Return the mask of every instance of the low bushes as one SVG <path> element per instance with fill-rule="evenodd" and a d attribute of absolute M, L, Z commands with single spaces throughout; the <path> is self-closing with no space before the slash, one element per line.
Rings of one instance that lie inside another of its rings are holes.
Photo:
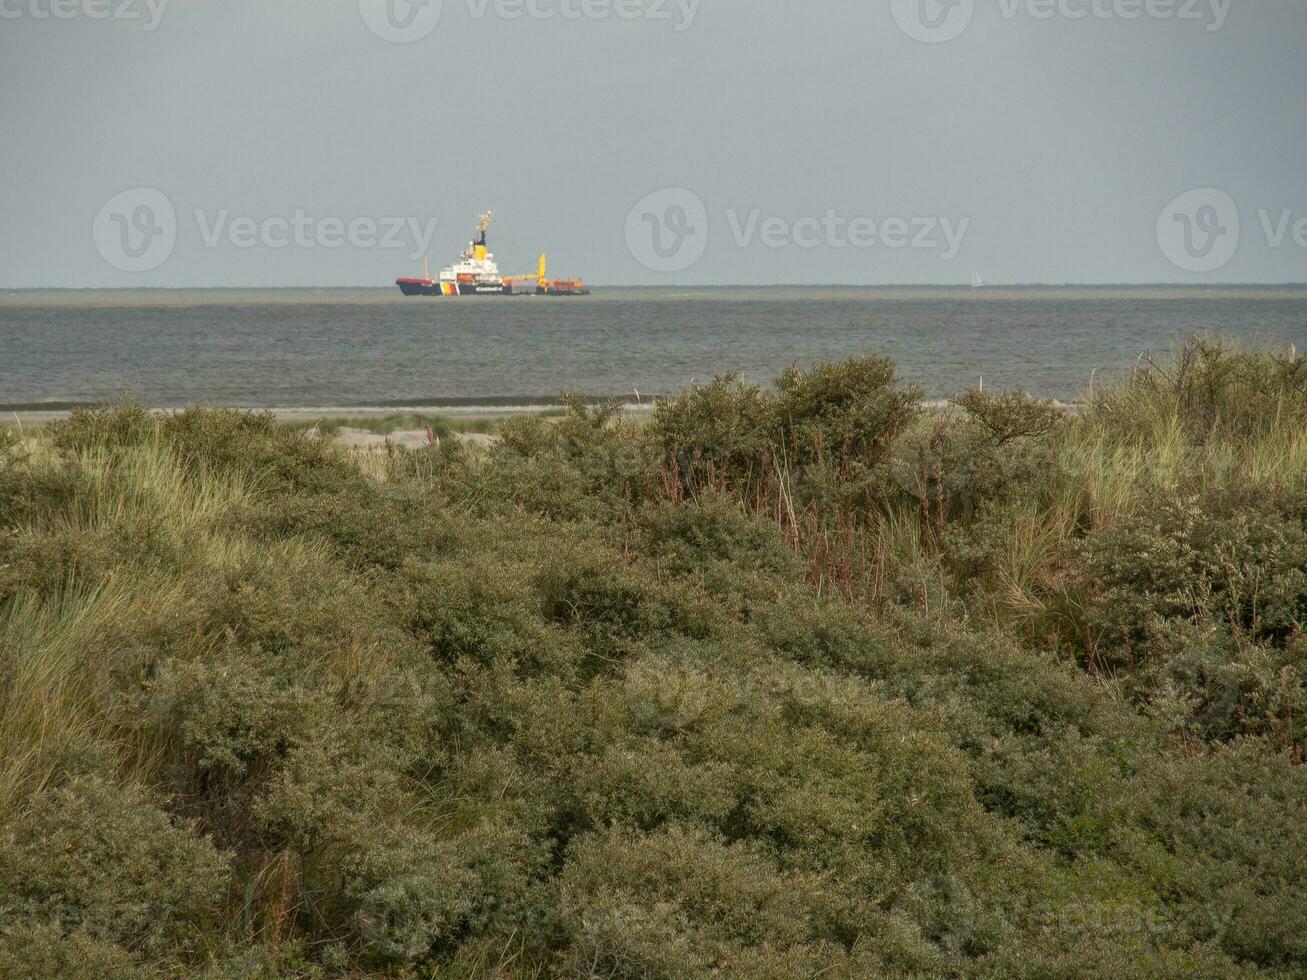
<path fill-rule="evenodd" d="M 1125 672 L 1127 690 L 1180 730 L 1202 738 L 1228 740 L 1238 735 L 1273 735 L 1286 750 L 1301 755 L 1307 693 L 1302 626 L 1307 620 L 1307 524 L 1269 509 L 1227 509 L 1218 501 L 1179 498 L 1164 501 L 1089 538 L 1085 545 L 1085 574 L 1094 585 L 1085 627 L 1093 632 L 1095 664 Z"/>
<path fill-rule="evenodd" d="M 1094 411 L 1126 437 L 1148 438 L 1149 428 L 1160 418 L 1173 419 L 1186 436 L 1198 442 L 1216 439 L 1245 440 L 1281 427 L 1301 429 L 1307 422 L 1307 363 L 1293 350 L 1246 350 L 1209 338 L 1192 338 L 1163 358 L 1145 357 L 1129 381 L 1103 393 L 1094 401 Z"/>
<path fill-rule="evenodd" d="M 111 954 L 106 947 L 118 947 L 165 960 L 193 961 L 211 941 L 209 932 L 220 929 L 230 881 L 229 861 L 192 827 L 175 821 L 137 790 L 93 776 L 73 778 L 38 795 L 19 819 L 9 821 L 0 840 L 0 884 L 6 924 L 19 930 L 50 930 L 91 946 L 91 954 L 115 966 L 127 957 Z"/>
<path fill-rule="evenodd" d="M 1150 370 L 1072 417 L 1022 395 L 970 393 L 932 414 L 878 357 L 787 373 L 771 391 L 726 378 L 664 403 L 645 426 L 578 403 L 560 419 L 512 422 L 487 454 L 434 446 L 367 466 L 254 415 L 195 411 L 160 419 L 131 406 L 80 414 L 0 460 L 0 971 L 95 975 L 914 976 L 1296 976 L 1304 970 L 1303 722 L 1304 479 L 1293 434 L 1242 405 L 1297 411 L 1293 361 L 1201 349 L 1183 375 Z M 1238 388 L 1196 382 L 1211 360 L 1238 365 Z"/>
<path fill-rule="evenodd" d="M 748 495 L 773 486 L 779 474 L 783 484 L 787 472 L 823 467 L 835 469 L 845 483 L 858 483 L 887 456 L 891 443 L 919 412 L 920 390 L 899 384 L 892 360 L 872 356 L 836 364 L 822 364 L 806 371 L 792 367 L 776 379 L 774 394 L 729 375 L 659 405 L 651 425 L 651 436 L 690 484 L 720 481 Z"/>

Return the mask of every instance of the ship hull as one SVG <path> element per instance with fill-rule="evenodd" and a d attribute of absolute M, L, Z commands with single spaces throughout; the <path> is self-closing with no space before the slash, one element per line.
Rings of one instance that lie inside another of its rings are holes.
<path fill-rule="evenodd" d="M 439 284 L 428 280 L 406 279 L 398 279 L 396 284 L 405 296 L 430 296 L 439 295 Z"/>
<path fill-rule="evenodd" d="M 428 296 L 432 297 L 451 296 L 498 296 L 505 295 L 507 291 L 504 286 L 469 283 L 444 283 L 436 281 L 412 279 L 398 279 L 396 284 L 405 296 Z"/>
<path fill-rule="evenodd" d="M 502 296 L 506 295 L 579 296 L 591 295 L 589 288 L 536 288 L 526 291 L 514 290 L 509 286 L 480 285 L 469 283 L 444 283 L 436 281 L 416 279 L 398 279 L 396 284 L 405 296 L 441 297 L 446 296 Z"/>

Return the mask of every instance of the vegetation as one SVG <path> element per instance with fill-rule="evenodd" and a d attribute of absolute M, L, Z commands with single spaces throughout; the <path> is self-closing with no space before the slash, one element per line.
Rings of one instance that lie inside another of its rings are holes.
<path fill-rule="evenodd" d="M 1307 698 L 1307 372 L 1293 356 L 1195 340 L 1067 415 L 1019 394 L 970 392 L 932 413 L 880 357 L 788 372 L 767 390 L 728 377 L 665 402 L 642 424 L 576 401 L 560 419 L 513 419 L 489 452 L 445 440 L 419 450 L 356 458 L 256 414 L 206 410 L 158 417 L 132 405 L 76 414 L 30 438 L 0 432 L 0 974 L 78 976 L 1029 976 L 1300 976 L 1307 968 Z"/>
<path fill-rule="evenodd" d="M 433 439 L 446 439 L 458 433 L 492 434 L 498 426 L 498 420 L 486 417 L 472 417 L 468 418 L 426 413 L 394 413 L 383 416 L 365 417 L 324 417 L 310 421 L 284 422 L 283 426 L 292 431 L 315 431 L 324 436 L 334 436 L 344 428 L 356 429 L 379 435 L 388 435 L 402 431 L 429 431 Z"/>

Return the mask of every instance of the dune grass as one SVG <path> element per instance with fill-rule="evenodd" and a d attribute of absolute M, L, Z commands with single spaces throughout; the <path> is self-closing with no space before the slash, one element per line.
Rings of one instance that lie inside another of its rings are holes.
<path fill-rule="evenodd" d="M 1307 966 L 1307 723 L 1307 454 L 1307 383 L 1292 352 L 1247 351 L 1199 338 L 1106 389 L 1073 416 L 1017 394 L 969 392 L 931 413 L 879 357 L 788 373 L 767 390 L 724 379 L 664 401 L 644 420 L 576 402 L 561 417 L 509 419 L 484 451 L 449 441 L 363 460 L 261 414 L 196 410 L 159 417 L 132 405 L 77 414 L 26 439 L 0 438 L 0 975 L 295 976 L 1299 976 Z"/>

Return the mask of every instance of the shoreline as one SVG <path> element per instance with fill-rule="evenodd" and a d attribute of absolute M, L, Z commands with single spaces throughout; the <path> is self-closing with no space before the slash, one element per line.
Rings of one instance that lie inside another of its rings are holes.
<path fill-rule="evenodd" d="M 278 407 L 197 403 L 189 406 L 145 406 L 153 413 L 177 413 L 195 406 L 210 409 L 231 409 L 243 412 L 272 414 L 279 423 L 301 424 L 324 420 L 375 420 L 404 415 L 424 415 L 445 417 L 463 422 L 494 421 L 518 416 L 559 412 L 565 408 L 561 401 L 495 405 L 434 405 Z M 43 408 L 0 408 L 0 425 L 39 425 L 69 417 L 74 410 L 110 407 L 114 402 L 92 403 L 57 403 L 61 407 Z M 652 410 L 657 401 L 652 399 L 644 402 L 622 402 L 622 413 L 635 414 Z M 589 404 L 601 404 L 608 399 L 586 398 Z"/>
<path fill-rule="evenodd" d="M 276 407 L 195 403 L 190 406 L 147 406 L 149 411 L 160 414 L 181 412 L 188 408 L 227 409 L 253 413 L 270 413 L 280 424 L 301 425 L 322 421 L 342 422 L 355 421 L 373 421 L 408 415 L 441 417 L 462 423 L 493 422 L 526 415 L 546 415 L 562 412 L 567 407 L 560 401 L 535 404 L 472 405 L 329 406 L 313 407 Z M 52 421 L 68 418 L 74 410 L 112 407 L 112 402 L 78 404 L 70 408 L 28 409 L 0 409 L 0 426 L 17 427 L 38 427 Z M 640 415 L 652 412 L 664 396 L 634 402 L 626 401 L 619 406 L 623 415 Z M 1085 406 L 1085 400 L 1066 400 L 1048 399 L 1055 407 L 1068 412 L 1080 412 Z M 921 407 L 927 410 L 938 410 L 948 406 L 949 399 L 934 398 L 921 401 Z M 587 404 L 602 404 L 611 399 L 587 398 Z"/>

